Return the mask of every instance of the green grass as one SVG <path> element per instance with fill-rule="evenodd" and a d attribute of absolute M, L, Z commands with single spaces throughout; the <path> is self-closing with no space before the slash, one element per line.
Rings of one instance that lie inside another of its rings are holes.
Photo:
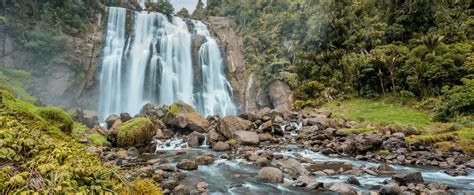
<path fill-rule="evenodd" d="M 323 107 L 332 110 L 336 116 L 338 116 L 358 121 L 359 122 L 367 122 L 384 125 L 407 126 L 411 125 L 420 128 L 424 128 L 430 125 L 431 115 L 427 113 L 421 112 L 411 108 L 407 107 L 383 102 L 384 101 L 377 101 L 365 99 L 355 99 L 351 100 L 345 101 L 339 104 L 335 103 L 329 103 L 324 105 Z"/>
<path fill-rule="evenodd" d="M 369 134 L 388 127 L 396 132 L 404 132 L 407 136 L 407 142 L 421 141 L 427 143 L 432 143 L 437 145 L 441 149 L 448 149 L 454 146 L 459 146 L 469 153 L 474 153 L 474 127 L 463 125 L 455 125 L 452 123 L 433 122 L 431 119 L 433 114 L 429 112 L 417 110 L 410 107 L 406 104 L 402 104 L 394 97 L 389 97 L 378 100 L 360 99 L 355 99 L 338 102 L 331 102 L 321 106 L 332 111 L 335 118 L 342 118 L 359 122 L 354 128 L 344 128 L 340 130 L 350 133 L 365 134 Z"/>

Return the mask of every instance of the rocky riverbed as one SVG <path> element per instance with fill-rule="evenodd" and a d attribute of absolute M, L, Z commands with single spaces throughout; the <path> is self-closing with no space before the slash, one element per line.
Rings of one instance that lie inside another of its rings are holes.
<path fill-rule="evenodd" d="M 114 147 L 88 148 L 93 152 L 97 152 L 105 163 L 120 167 L 131 181 L 137 178 L 150 178 L 158 182 L 165 193 L 184 194 L 216 193 L 233 194 L 293 193 L 302 194 L 339 192 L 344 193 L 371 192 L 383 194 L 395 194 L 403 192 L 418 193 L 453 193 L 474 191 L 474 164 L 473 155 L 464 153 L 461 149 L 455 147 L 448 151 L 441 151 L 429 144 L 420 142 L 406 143 L 405 138 L 410 131 L 384 129 L 377 133 L 362 135 L 344 132 L 340 128 L 351 128 L 356 122 L 333 118 L 330 111 L 319 109 L 307 111 L 284 113 L 269 109 L 232 116 L 219 117 L 215 116 L 203 117 L 190 106 L 179 102 L 170 106 L 156 107 L 150 104 L 145 105 L 137 116 L 133 117 L 126 113 L 109 116 L 105 121 L 104 128 L 96 127 L 94 130 L 108 138 Z"/>

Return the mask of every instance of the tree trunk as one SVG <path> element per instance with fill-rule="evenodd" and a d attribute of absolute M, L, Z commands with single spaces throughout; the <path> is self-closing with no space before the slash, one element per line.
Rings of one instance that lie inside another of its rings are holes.
<path fill-rule="evenodd" d="M 378 72 L 379 80 L 380 80 L 380 84 L 383 94 L 384 95 L 385 95 L 385 91 L 383 83 L 383 74 L 381 70 L 379 68 Z"/>
<path fill-rule="evenodd" d="M 392 84 L 392 91 L 395 92 L 395 87 L 394 80 L 393 71 L 390 72 L 390 77 Z"/>

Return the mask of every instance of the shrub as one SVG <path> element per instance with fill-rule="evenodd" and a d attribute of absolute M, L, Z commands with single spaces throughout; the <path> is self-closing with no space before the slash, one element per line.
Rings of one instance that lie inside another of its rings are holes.
<path fill-rule="evenodd" d="M 443 104 L 434 118 L 435 119 L 441 121 L 448 121 L 454 118 L 459 115 L 461 116 L 465 116 L 472 119 L 472 117 L 474 114 L 474 79 L 465 79 L 460 80 L 464 83 L 461 85 L 455 86 L 451 88 L 445 87 L 443 90 Z"/>

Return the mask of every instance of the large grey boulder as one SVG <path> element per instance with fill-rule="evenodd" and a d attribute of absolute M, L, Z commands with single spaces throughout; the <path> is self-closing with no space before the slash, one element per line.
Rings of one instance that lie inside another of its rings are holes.
<path fill-rule="evenodd" d="M 272 167 L 263 167 L 258 173 L 258 180 L 262 182 L 283 183 L 283 173 L 280 169 Z"/>
<path fill-rule="evenodd" d="M 258 145 L 259 143 L 259 137 L 257 133 L 248 131 L 243 131 L 239 130 L 234 132 L 234 139 L 235 139 L 241 143 L 243 145 Z"/>

